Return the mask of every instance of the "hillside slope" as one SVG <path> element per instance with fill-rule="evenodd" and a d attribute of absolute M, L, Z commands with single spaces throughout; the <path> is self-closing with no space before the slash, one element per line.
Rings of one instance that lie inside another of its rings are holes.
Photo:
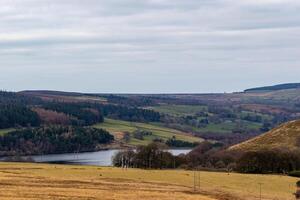
<path fill-rule="evenodd" d="M 300 88 L 300 83 L 285 83 L 287 84 L 282 84 L 270 86 L 269 86 L 260 87 L 247 89 L 243 92 L 249 92 L 266 91 L 273 91 L 289 89 L 293 89 Z"/>
<path fill-rule="evenodd" d="M 264 134 L 254 138 L 247 141 L 233 146 L 229 148 L 229 150 L 236 151 L 244 152 L 247 151 L 257 151 L 267 149 L 285 148 L 290 150 L 294 150 L 300 147 L 299 142 L 300 144 L 300 120 L 295 120 L 297 121 L 292 121 L 284 124 Z"/>

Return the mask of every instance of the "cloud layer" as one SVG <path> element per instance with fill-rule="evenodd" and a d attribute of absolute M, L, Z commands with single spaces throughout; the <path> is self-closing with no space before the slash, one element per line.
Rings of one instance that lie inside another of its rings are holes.
<path fill-rule="evenodd" d="M 299 54 L 300 50 L 300 1 L 296 0 L 169 0 L 56 0 L 1 0 L 0 5 L 0 82 L 3 89 L 13 90 L 34 89 L 50 89 L 93 92 L 212 92 L 235 91 L 254 86 L 284 82 L 299 82 L 300 64 Z"/>

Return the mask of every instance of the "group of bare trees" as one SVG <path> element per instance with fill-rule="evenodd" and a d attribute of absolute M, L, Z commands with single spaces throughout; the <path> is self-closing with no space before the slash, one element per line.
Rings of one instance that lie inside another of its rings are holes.
<path fill-rule="evenodd" d="M 174 168 L 179 167 L 183 162 L 183 157 L 179 156 L 174 156 L 169 152 L 165 150 L 164 151 L 164 146 L 158 143 L 152 143 L 146 146 L 142 146 L 138 147 L 135 151 L 133 150 L 126 150 L 118 153 L 114 156 L 113 161 L 114 166 L 121 167 L 130 167 L 148 169 L 153 169 Z"/>

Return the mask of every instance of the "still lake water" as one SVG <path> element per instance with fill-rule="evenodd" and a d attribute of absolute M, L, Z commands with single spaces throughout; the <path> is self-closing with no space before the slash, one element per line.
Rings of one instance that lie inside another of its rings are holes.
<path fill-rule="evenodd" d="M 121 150 L 102 150 L 104 151 L 91 152 L 81 153 L 73 154 L 75 153 L 57 154 L 42 155 L 36 156 L 27 156 L 32 159 L 36 162 L 43 163 L 59 163 L 70 164 L 87 165 L 108 166 L 112 166 L 112 157 Z M 185 154 L 189 153 L 192 149 L 169 149 L 171 150 L 167 150 L 174 155 Z"/>

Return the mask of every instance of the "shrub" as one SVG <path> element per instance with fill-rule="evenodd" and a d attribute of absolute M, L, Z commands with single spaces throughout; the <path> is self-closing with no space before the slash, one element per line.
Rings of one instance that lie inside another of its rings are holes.
<path fill-rule="evenodd" d="M 191 143 L 193 142 L 189 142 L 175 139 L 176 138 L 171 138 L 173 139 L 169 139 L 166 141 L 166 145 L 168 145 L 170 147 L 195 147 L 200 144 L 196 142 Z"/>
<path fill-rule="evenodd" d="M 288 173 L 289 176 L 296 177 L 300 177 L 300 171 L 292 171 Z M 299 181 L 299 183 L 300 183 L 300 182 Z"/>

